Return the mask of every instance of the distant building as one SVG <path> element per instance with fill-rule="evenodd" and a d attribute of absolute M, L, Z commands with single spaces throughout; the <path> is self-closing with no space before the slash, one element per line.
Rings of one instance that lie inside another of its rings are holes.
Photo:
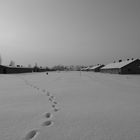
<path fill-rule="evenodd" d="M 140 60 L 138 59 L 128 59 L 124 61 L 122 61 L 111 63 L 103 67 L 102 67 L 100 71 L 106 73 L 122 74 L 140 74 Z"/>
<path fill-rule="evenodd" d="M 100 69 L 105 65 L 97 65 L 92 67 L 91 66 L 90 71 L 99 72 L 100 72 Z"/>
<path fill-rule="evenodd" d="M 42 67 L 38 69 L 38 72 L 46 72 L 48 70 L 46 68 L 42 68 Z"/>
<path fill-rule="evenodd" d="M 33 68 L 19 67 L 18 65 L 17 67 L 9 66 L 0 65 L 0 73 L 3 74 L 17 73 L 21 73 L 32 72 L 33 70 Z"/>
<path fill-rule="evenodd" d="M 36 72 L 34 68 L 25 67 L 21 67 L 18 65 L 17 67 L 9 66 L 0 65 L 0 74 L 11 74 L 16 73 L 14 74 L 19 73 L 25 73 Z M 39 68 L 38 67 L 37 72 L 45 72 L 46 70 L 47 69 Z"/>

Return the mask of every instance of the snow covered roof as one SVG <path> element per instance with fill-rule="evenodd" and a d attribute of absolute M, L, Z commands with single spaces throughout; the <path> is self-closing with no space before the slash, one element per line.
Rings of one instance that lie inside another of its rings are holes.
<path fill-rule="evenodd" d="M 133 61 L 131 58 L 130 60 L 126 60 L 121 62 L 112 63 L 108 64 L 105 66 L 100 69 L 104 69 L 117 68 L 121 68 L 135 61 L 137 59 L 133 59 Z"/>
<path fill-rule="evenodd" d="M 93 70 L 103 65 L 97 65 L 92 67 L 91 66 L 90 70 Z"/>
<path fill-rule="evenodd" d="M 85 68 L 80 69 L 83 70 L 85 70 Z"/>
<path fill-rule="evenodd" d="M 80 70 L 87 70 L 91 68 L 89 67 L 85 67 L 87 68 L 83 68 Z"/>

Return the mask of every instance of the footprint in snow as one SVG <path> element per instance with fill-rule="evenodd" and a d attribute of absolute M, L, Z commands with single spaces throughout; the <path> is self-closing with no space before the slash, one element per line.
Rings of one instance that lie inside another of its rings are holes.
<path fill-rule="evenodd" d="M 48 120 L 48 121 L 43 122 L 42 126 L 49 126 L 53 124 L 53 121 L 52 120 Z"/>
<path fill-rule="evenodd" d="M 31 130 L 31 131 L 27 133 L 24 139 L 25 140 L 31 140 L 37 136 L 38 132 L 38 130 Z"/>
<path fill-rule="evenodd" d="M 58 110 L 60 109 L 55 108 L 54 107 L 54 112 L 60 111 Z"/>
<path fill-rule="evenodd" d="M 52 103 L 57 104 L 57 102 L 55 101 Z"/>
<path fill-rule="evenodd" d="M 47 118 L 49 118 L 53 115 L 52 114 L 48 112 L 48 113 L 45 114 L 46 119 Z"/>
<path fill-rule="evenodd" d="M 41 88 L 37 87 L 37 91 L 38 90 Z"/>
<path fill-rule="evenodd" d="M 55 108 L 55 105 L 52 105 L 53 108 Z"/>
<path fill-rule="evenodd" d="M 54 99 L 54 96 L 51 96 L 52 99 Z"/>
<path fill-rule="evenodd" d="M 50 99 L 48 100 L 52 102 L 52 98 L 48 98 Z"/>
<path fill-rule="evenodd" d="M 47 92 L 47 96 L 50 96 L 50 94 L 51 93 Z"/>
<path fill-rule="evenodd" d="M 44 89 L 41 91 L 45 93 L 47 91 Z"/>

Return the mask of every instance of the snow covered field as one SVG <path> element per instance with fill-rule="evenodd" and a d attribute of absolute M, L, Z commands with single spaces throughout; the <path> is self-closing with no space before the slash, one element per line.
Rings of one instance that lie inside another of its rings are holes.
<path fill-rule="evenodd" d="M 50 72 L 49 75 L 42 73 L 21 74 L 13 75 L 0 75 L 0 140 L 140 140 L 140 75 L 119 75 L 105 74 L 90 72 L 67 72 Z"/>

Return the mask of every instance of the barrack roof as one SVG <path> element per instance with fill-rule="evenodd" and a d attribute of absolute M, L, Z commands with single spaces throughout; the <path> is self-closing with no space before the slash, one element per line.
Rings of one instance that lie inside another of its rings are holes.
<path fill-rule="evenodd" d="M 139 59 L 129 59 L 131 60 L 127 60 L 120 62 L 112 63 L 108 64 L 105 66 L 100 69 L 106 69 L 117 68 L 121 68 Z"/>
<path fill-rule="evenodd" d="M 85 67 L 85 68 L 80 69 L 82 70 L 87 70 L 91 68 L 89 67 Z"/>
<path fill-rule="evenodd" d="M 92 67 L 91 66 L 90 70 L 93 70 L 103 65 L 97 65 Z"/>

